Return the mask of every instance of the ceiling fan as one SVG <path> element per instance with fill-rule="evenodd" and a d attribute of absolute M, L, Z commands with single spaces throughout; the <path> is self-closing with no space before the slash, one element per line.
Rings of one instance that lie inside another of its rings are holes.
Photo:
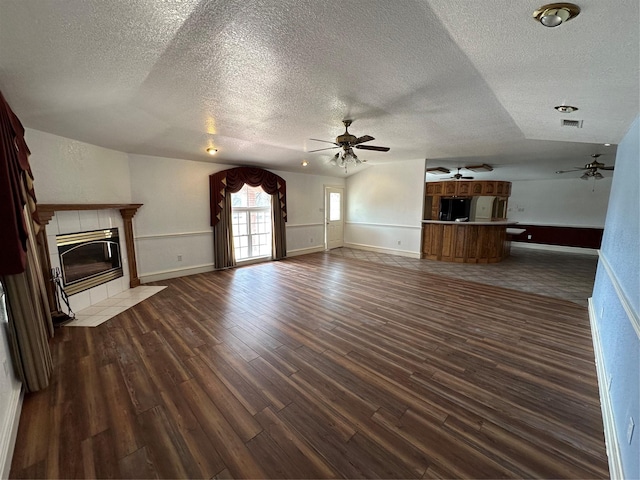
<path fill-rule="evenodd" d="M 464 176 L 460 173 L 461 167 L 458 167 L 457 169 L 457 173 L 455 174 L 451 177 L 448 177 L 456 180 L 465 179 L 472 179 L 475 177 L 469 176 Z"/>
<path fill-rule="evenodd" d="M 579 178 L 584 180 L 588 180 L 589 178 L 600 179 L 604 178 L 602 174 L 598 170 L 614 171 L 614 166 L 607 166 L 597 160 L 603 154 L 593 154 L 590 156 L 594 159 L 583 167 L 577 167 L 573 169 L 569 170 L 563 170 L 554 172 L 560 174 L 577 171 L 585 171 Z"/>
<path fill-rule="evenodd" d="M 375 151 L 388 152 L 391 148 L 361 144 L 374 140 L 374 137 L 367 135 L 356 137 L 348 132 L 348 127 L 352 124 L 352 120 L 342 120 L 345 127 L 345 133 L 337 137 L 334 142 L 317 139 L 310 140 L 333 144 L 335 146 L 308 151 L 310 153 L 332 149 L 341 148 L 340 152 L 336 153 L 330 164 L 340 166 L 346 168 L 349 163 L 360 164 L 367 160 L 359 160 L 352 148 Z"/>

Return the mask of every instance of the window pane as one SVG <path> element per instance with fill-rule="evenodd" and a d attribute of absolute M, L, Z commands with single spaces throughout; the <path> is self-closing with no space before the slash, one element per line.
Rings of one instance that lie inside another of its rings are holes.
<path fill-rule="evenodd" d="M 252 187 L 245 185 L 241 191 L 232 195 L 232 223 L 236 260 L 245 260 L 250 258 L 271 255 L 272 246 L 271 227 L 271 196 L 266 194 L 260 187 Z"/>
<path fill-rule="evenodd" d="M 330 205 L 329 212 L 329 221 L 339 221 L 341 218 L 341 193 L 331 192 L 329 196 L 329 201 Z"/>
<path fill-rule="evenodd" d="M 248 207 L 248 185 L 245 184 L 239 192 L 231 194 L 232 207 Z"/>

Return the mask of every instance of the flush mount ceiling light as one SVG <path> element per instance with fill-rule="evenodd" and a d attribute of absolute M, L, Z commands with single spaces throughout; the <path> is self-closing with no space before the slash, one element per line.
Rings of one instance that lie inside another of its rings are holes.
<path fill-rule="evenodd" d="M 543 25 L 547 27 L 556 27 L 576 17 L 580 12 L 580 8 L 576 5 L 569 3 L 552 3 L 541 7 L 533 13 L 533 18 L 540 22 Z"/>
<path fill-rule="evenodd" d="M 304 167 L 308 166 L 309 162 L 307 160 L 303 160 L 301 163 L 302 166 Z"/>
<path fill-rule="evenodd" d="M 211 148 L 207 148 L 206 151 L 209 155 L 213 155 L 212 156 L 216 154 L 218 150 L 214 148 L 210 147 Z"/>
<path fill-rule="evenodd" d="M 576 111 L 579 110 L 578 107 L 573 106 L 569 105 L 560 105 L 554 107 L 556 110 L 562 113 L 571 113 Z"/>

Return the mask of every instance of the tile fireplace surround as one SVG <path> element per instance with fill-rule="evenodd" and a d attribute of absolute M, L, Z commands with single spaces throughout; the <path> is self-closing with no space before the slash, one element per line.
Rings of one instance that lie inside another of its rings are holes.
<path fill-rule="evenodd" d="M 66 325 L 73 326 L 96 326 L 159 291 L 165 287 L 138 287 L 140 283 L 137 272 L 131 220 L 140 204 L 125 204 L 67 205 L 38 205 L 38 211 L 42 222 L 46 227 L 46 243 L 48 251 L 41 256 L 46 283 L 52 285 L 49 274 L 51 268 L 60 268 L 56 235 L 101 229 L 118 228 L 120 233 L 123 276 L 69 296 L 70 307 L 78 318 Z M 55 310 L 54 292 L 48 292 L 52 310 Z M 62 304 L 62 309 L 66 314 L 66 306 Z"/>

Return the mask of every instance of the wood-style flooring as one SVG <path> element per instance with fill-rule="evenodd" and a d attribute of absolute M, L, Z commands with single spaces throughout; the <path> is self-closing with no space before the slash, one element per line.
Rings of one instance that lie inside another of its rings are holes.
<path fill-rule="evenodd" d="M 500 478 L 606 478 L 608 471 L 587 309 L 572 302 L 333 255 L 315 254 L 219 272 L 215 272 L 159 282 L 169 287 L 97 328 L 59 328 L 51 344 L 56 368 L 50 388 L 25 397 L 11 472 L 11 478 Z"/>

